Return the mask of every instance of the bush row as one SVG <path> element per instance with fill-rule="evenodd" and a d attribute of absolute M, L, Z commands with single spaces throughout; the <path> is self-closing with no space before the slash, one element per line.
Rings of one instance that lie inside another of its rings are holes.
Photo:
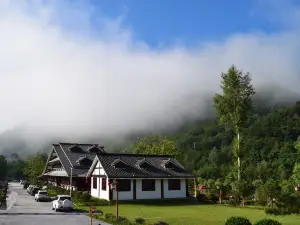
<path fill-rule="evenodd" d="M 247 218 L 241 217 L 231 217 L 226 221 L 225 225 L 252 225 L 252 224 Z M 253 224 L 256 225 L 282 225 L 281 223 L 275 220 L 269 219 L 263 219 Z"/>
<path fill-rule="evenodd" d="M 280 197 L 270 206 L 265 208 L 265 213 L 269 214 L 278 215 L 298 214 L 300 213 L 300 198 L 299 196 L 295 194 L 289 195 L 285 194 L 287 195 L 278 196 Z"/>
<path fill-rule="evenodd" d="M 114 225 L 168 225 L 168 223 L 161 221 L 159 221 L 153 224 L 147 223 L 145 219 L 141 218 L 136 218 L 134 222 L 128 220 L 127 218 L 119 216 L 118 219 L 115 214 L 109 213 L 107 213 L 102 216 L 95 216 L 95 218 L 111 224 Z"/>

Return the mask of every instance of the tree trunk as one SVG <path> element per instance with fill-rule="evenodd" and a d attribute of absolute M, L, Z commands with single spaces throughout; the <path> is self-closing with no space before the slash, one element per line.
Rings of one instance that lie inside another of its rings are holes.
<path fill-rule="evenodd" d="M 237 164 L 238 168 L 238 182 L 240 182 L 241 178 L 241 173 L 240 169 L 241 165 L 240 158 L 240 135 L 238 131 L 237 136 L 237 156 L 238 166 Z"/>

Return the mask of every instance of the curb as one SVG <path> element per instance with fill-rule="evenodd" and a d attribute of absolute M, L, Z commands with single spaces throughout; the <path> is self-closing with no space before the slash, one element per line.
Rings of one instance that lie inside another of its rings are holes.
<path fill-rule="evenodd" d="M 56 215 L 54 216 L 63 215 L 89 215 L 89 213 L 17 213 L 10 212 L 6 213 L 0 213 L 0 215 L 12 215 L 10 216 L 17 215 Z M 93 213 L 93 215 L 101 215 L 104 213 Z"/>

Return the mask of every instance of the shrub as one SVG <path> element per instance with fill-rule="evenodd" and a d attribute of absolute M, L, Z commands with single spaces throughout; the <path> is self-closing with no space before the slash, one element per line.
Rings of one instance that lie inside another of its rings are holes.
<path fill-rule="evenodd" d="M 265 211 L 266 214 L 276 215 L 280 215 L 281 214 L 279 209 L 278 208 L 266 207 L 264 211 Z"/>
<path fill-rule="evenodd" d="M 76 191 L 72 192 L 74 198 L 77 199 L 81 199 L 81 197 L 83 193 L 79 191 Z"/>
<path fill-rule="evenodd" d="M 110 213 L 106 213 L 105 216 L 105 220 L 112 220 L 116 219 L 116 216 L 114 214 Z"/>
<path fill-rule="evenodd" d="M 113 220 L 113 224 L 120 225 L 132 225 L 132 224 L 129 220 L 124 217 L 119 216 L 114 222 Z"/>
<path fill-rule="evenodd" d="M 240 203 L 236 200 L 238 199 L 229 199 L 227 202 L 227 204 L 231 206 L 235 206 L 239 204 Z"/>
<path fill-rule="evenodd" d="M 271 219 L 263 219 L 259 221 L 254 224 L 255 225 L 283 225 L 279 222 Z"/>
<path fill-rule="evenodd" d="M 98 206 L 111 205 L 111 202 L 105 199 L 92 198 L 93 204 L 93 205 Z"/>
<path fill-rule="evenodd" d="M 81 196 L 80 195 L 80 200 L 85 202 L 91 200 L 91 195 L 87 192 L 83 192 Z"/>
<path fill-rule="evenodd" d="M 168 225 L 168 223 L 162 221 L 158 221 L 158 222 L 153 225 Z"/>
<path fill-rule="evenodd" d="M 225 224 L 226 225 L 251 225 L 251 223 L 247 218 L 241 217 L 232 217 L 228 219 L 227 220 Z"/>
<path fill-rule="evenodd" d="M 280 196 L 279 197 L 275 204 L 277 208 L 278 208 L 285 214 L 290 214 L 299 213 L 300 203 L 300 197 L 294 194 L 284 194 Z"/>
<path fill-rule="evenodd" d="M 141 225 L 145 224 L 145 219 L 141 218 L 136 218 L 135 221 L 136 224 L 141 224 Z"/>
<path fill-rule="evenodd" d="M 209 201 L 206 195 L 201 193 L 197 192 L 197 194 L 196 198 L 198 202 L 203 203 L 209 203 Z"/>

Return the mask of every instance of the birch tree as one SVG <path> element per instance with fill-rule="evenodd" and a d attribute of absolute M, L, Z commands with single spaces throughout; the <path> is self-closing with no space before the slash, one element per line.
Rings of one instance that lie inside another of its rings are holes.
<path fill-rule="evenodd" d="M 255 93 L 254 89 L 251 83 L 251 76 L 249 72 L 245 73 L 241 70 L 239 70 L 233 65 L 228 69 L 227 73 L 221 73 L 221 84 L 222 94 L 215 94 L 213 100 L 215 109 L 221 123 L 228 125 L 233 129 L 236 135 L 234 139 L 233 146 L 234 154 L 237 159 L 237 170 L 238 183 L 241 179 L 241 151 L 240 147 L 241 139 L 241 129 L 247 120 L 248 114 L 252 107 L 252 98 Z"/>

